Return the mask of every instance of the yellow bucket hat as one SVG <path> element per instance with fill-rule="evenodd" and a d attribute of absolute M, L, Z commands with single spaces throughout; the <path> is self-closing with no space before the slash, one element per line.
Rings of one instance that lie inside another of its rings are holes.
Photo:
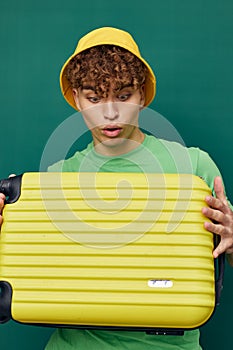
<path fill-rule="evenodd" d="M 151 68 L 147 62 L 143 59 L 141 55 L 138 47 L 131 35 L 129 33 L 122 30 L 110 27 L 104 27 L 92 31 L 87 34 L 80 39 L 76 48 L 74 52 L 68 59 L 63 66 L 61 70 L 60 77 L 60 84 L 62 93 L 67 102 L 74 108 L 77 110 L 77 107 L 74 101 L 73 97 L 72 88 L 66 77 L 65 72 L 67 66 L 71 60 L 73 58 L 78 54 L 83 51 L 92 47 L 100 45 L 113 45 L 121 47 L 129 51 L 139 58 L 145 65 L 148 70 L 148 74 L 146 78 L 145 85 L 145 106 L 149 105 L 153 99 L 155 95 L 156 91 L 156 79 L 154 74 Z"/>

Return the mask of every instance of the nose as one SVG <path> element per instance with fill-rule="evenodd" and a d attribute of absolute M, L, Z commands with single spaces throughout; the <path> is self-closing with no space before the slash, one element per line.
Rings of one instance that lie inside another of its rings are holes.
<path fill-rule="evenodd" d="M 104 118 L 112 121 L 113 120 L 117 119 L 119 116 L 119 112 L 117 106 L 117 104 L 113 102 L 108 102 L 103 104 L 103 112 Z"/>

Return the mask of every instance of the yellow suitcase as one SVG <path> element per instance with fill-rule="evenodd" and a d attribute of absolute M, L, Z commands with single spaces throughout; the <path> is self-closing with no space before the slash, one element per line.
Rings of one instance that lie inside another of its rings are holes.
<path fill-rule="evenodd" d="M 29 324 L 41 324 L 72 327 L 129 329 L 153 331 L 157 334 L 177 331 L 199 327 L 212 316 L 221 287 L 223 267 L 216 269 L 212 255 L 213 247 L 213 235 L 204 229 L 203 224 L 206 219 L 201 212 L 201 208 L 206 205 L 204 197 L 212 192 L 201 178 L 193 175 L 126 173 L 27 173 L 0 182 L 0 191 L 8 195 L 3 214 L 4 220 L 0 236 L 0 319 L 2 323 L 10 319 Z"/>

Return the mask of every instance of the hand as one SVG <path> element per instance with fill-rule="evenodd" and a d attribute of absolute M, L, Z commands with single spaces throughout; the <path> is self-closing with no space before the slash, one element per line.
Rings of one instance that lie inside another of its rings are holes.
<path fill-rule="evenodd" d="M 214 181 L 214 187 L 216 198 L 212 196 L 208 196 L 205 198 L 206 202 L 210 207 L 206 207 L 202 208 L 202 212 L 205 216 L 214 222 L 205 222 L 204 226 L 207 230 L 220 236 L 221 238 L 219 245 L 214 249 L 213 254 L 214 258 L 217 258 L 221 253 L 225 252 L 230 255 L 229 263 L 233 266 L 233 213 L 231 209 L 228 204 L 226 197 L 224 193 L 224 189 L 221 177 L 217 176 Z"/>
<path fill-rule="evenodd" d="M 0 229 L 3 221 L 2 215 L 1 214 L 2 214 L 2 210 L 4 206 L 5 196 L 4 194 L 0 193 L 0 227 Z"/>

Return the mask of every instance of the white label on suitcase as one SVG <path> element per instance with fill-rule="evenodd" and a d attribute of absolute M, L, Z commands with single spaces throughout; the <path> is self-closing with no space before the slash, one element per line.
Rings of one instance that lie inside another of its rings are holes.
<path fill-rule="evenodd" d="M 148 286 L 152 288 L 171 288 L 173 286 L 173 282 L 170 280 L 160 280 L 152 279 L 154 280 L 149 280 L 148 282 Z"/>

